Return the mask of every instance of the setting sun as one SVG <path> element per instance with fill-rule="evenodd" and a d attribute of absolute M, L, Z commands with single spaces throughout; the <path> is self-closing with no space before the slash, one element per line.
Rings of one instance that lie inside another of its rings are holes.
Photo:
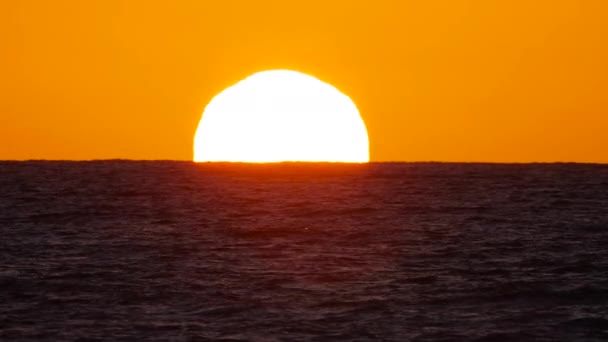
<path fill-rule="evenodd" d="M 369 162 L 369 145 L 366 127 L 353 101 L 334 87 L 315 78 L 298 72 L 285 70 L 275 70 L 257 73 L 228 88 L 216 96 L 206 107 L 196 133 L 194 141 L 194 161 L 266 162 L 299 161 L 346 162 Z"/>

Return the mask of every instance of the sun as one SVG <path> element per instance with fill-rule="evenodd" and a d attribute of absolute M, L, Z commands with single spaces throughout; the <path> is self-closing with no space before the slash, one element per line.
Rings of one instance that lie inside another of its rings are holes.
<path fill-rule="evenodd" d="M 366 127 L 354 102 L 347 96 L 331 85 L 311 76 L 299 72 L 286 70 L 271 70 L 254 74 L 226 89 L 212 99 L 205 109 L 199 124 L 194 140 L 194 161 L 201 162 L 210 161 L 233 162 L 275 162 L 294 161 L 317 162 L 369 162 L 369 142 Z"/>

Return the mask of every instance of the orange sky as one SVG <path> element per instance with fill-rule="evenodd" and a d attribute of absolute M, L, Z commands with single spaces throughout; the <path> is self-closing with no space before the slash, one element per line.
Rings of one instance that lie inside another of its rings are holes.
<path fill-rule="evenodd" d="M 608 0 L 461 0 L 389 1 L 313 0 L 294 2 L 279 0 L 190 0 L 186 1 L 98 0 L 22 0 L 0 2 L 0 159 L 89 159 L 112 158 L 145 159 L 192 159 L 192 139 L 205 104 L 223 88 L 252 73 L 266 69 L 289 68 L 308 73 L 337 86 L 357 103 L 370 134 L 371 159 L 377 161 L 503 161 L 507 162 L 554 161 L 608 162 L 608 55 Z"/>

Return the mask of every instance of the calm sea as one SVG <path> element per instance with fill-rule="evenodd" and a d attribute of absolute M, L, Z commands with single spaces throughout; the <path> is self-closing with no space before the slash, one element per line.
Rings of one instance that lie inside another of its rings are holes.
<path fill-rule="evenodd" d="M 243 165 L 160 162 L 105 161 L 99 162 L 0 162 L 0 340 L 208 341 L 608 341 L 608 166 L 573 164 L 488 165 L 484 164 L 372 164 L 364 165 L 314 164 Z"/>

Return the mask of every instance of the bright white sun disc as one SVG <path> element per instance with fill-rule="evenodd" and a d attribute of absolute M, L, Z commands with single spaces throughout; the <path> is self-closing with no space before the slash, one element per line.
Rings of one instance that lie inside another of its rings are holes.
<path fill-rule="evenodd" d="M 285 70 L 274 70 L 257 73 L 226 89 L 211 100 L 205 109 L 197 130 L 194 141 L 194 161 L 265 162 L 297 161 L 326 162 L 369 162 L 369 142 L 365 125 L 353 101 L 334 87 L 315 78 L 298 72 Z"/>

